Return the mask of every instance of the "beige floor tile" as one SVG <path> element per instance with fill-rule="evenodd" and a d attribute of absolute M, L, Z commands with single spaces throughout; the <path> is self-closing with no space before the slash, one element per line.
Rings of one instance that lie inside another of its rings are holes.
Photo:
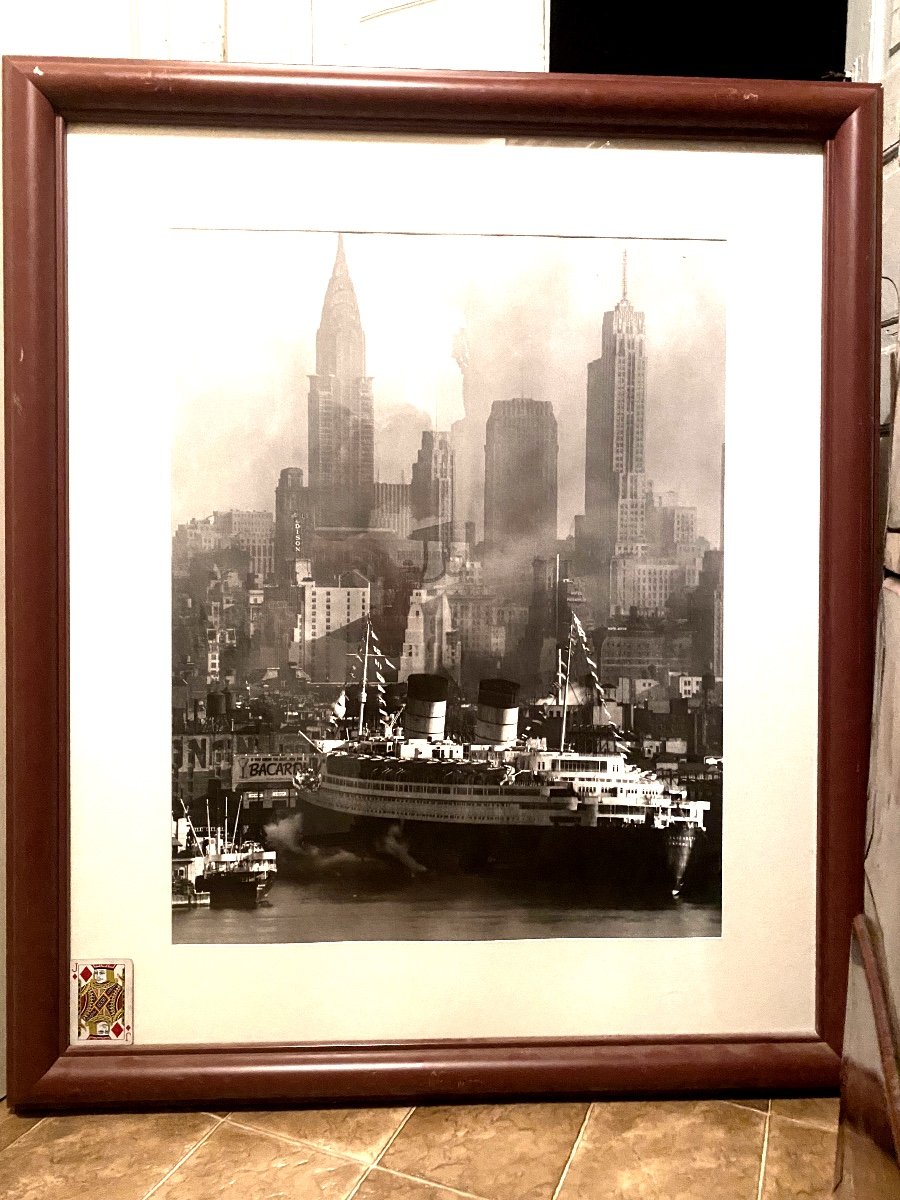
<path fill-rule="evenodd" d="M 365 1179 L 353 1200 L 460 1200 L 460 1192 L 450 1191 L 440 1186 L 399 1176 L 375 1167 Z"/>
<path fill-rule="evenodd" d="M 216 1122 L 206 1114 L 160 1114 L 48 1117 L 0 1153 L 0 1195 L 6 1200 L 98 1200 L 138 1200 L 178 1162 Z"/>
<path fill-rule="evenodd" d="M 35 1117 L 24 1117 L 14 1114 L 9 1108 L 4 1099 L 0 1103 L 0 1151 L 8 1146 L 29 1129 L 35 1126 L 41 1118 Z"/>
<path fill-rule="evenodd" d="M 381 1166 L 495 1200 L 550 1200 L 587 1112 L 587 1104 L 553 1104 L 549 1103 L 417 1108 L 381 1161 Z"/>
<path fill-rule="evenodd" d="M 218 1200 L 222 1197 L 236 1200 L 344 1200 L 364 1171 L 365 1166 L 259 1132 L 246 1131 L 227 1122 L 218 1126 L 213 1134 L 153 1195 L 153 1200 Z"/>
<path fill-rule="evenodd" d="M 804 1122 L 831 1131 L 837 1128 L 839 1117 L 839 1099 L 835 1097 L 817 1097 L 809 1098 L 772 1099 L 772 1114 Z"/>
<path fill-rule="evenodd" d="M 560 1192 L 561 1200 L 756 1200 L 765 1115 L 749 1108 L 717 1101 L 671 1101 L 667 1102 L 621 1102 L 596 1104 Z"/>
<path fill-rule="evenodd" d="M 773 1115 L 770 1122 L 762 1196 L 762 1200 L 826 1200 L 832 1193 L 836 1143 L 836 1130 L 829 1131 Z"/>
<path fill-rule="evenodd" d="M 229 1115 L 232 1121 L 304 1141 L 326 1150 L 349 1155 L 370 1163 L 378 1155 L 410 1109 L 406 1108 L 291 1110 L 276 1110 L 264 1112 L 234 1112 Z"/>

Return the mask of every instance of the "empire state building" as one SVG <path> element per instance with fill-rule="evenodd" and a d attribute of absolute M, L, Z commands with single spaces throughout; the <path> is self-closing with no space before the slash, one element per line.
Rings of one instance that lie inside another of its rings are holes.
<path fill-rule="evenodd" d="M 374 435 L 372 381 L 365 373 L 365 343 L 356 296 L 346 259 L 342 235 L 339 235 L 335 261 L 324 299 L 321 320 L 316 339 L 316 374 L 309 377 L 308 427 L 309 483 L 314 497 L 317 527 L 368 528 L 374 501 Z"/>
<path fill-rule="evenodd" d="M 614 309 L 603 314 L 601 356 L 588 364 L 586 416 L 585 531 L 598 547 L 601 577 L 608 572 L 608 565 L 615 553 L 634 554 L 646 539 L 645 424 L 646 373 L 645 316 L 629 302 L 627 291 L 627 251 L 623 258 L 622 295 Z"/>

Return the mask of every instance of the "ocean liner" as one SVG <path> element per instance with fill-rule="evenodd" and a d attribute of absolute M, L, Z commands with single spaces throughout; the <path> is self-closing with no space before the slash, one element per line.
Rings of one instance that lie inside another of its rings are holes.
<path fill-rule="evenodd" d="M 329 813 L 334 833 L 342 832 L 342 842 L 398 862 L 414 873 L 453 865 L 521 880 L 566 880 L 578 890 L 613 878 L 660 887 L 678 896 L 694 851 L 705 832 L 706 801 L 687 800 L 684 793 L 629 762 L 617 741 L 612 752 L 582 754 L 565 747 L 565 708 L 559 749 L 518 738 L 517 683 L 498 679 L 481 681 L 474 741 L 465 744 L 444 736 L 448 683 L 443 677 L 422 674 L 409 677 L 402 735 L 362 737 L 322 756 L 315 782 L 301 786 L 306 804 L 321 817 Z"/>

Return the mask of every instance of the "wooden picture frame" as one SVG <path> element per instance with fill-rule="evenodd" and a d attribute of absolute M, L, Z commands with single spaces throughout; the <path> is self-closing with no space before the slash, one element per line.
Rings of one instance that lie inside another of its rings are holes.
<path fill-rule="evenodd" d="M 346 1102 L 394 1099 L 833 1088 L 839 1077 L 850 927 L 862 899 L 862 858 L 874 635 L 873 550 L 874 540 L 881 90 L 874 85 L 500 74 L 350 71 L 13 57 L 4 63 L 8 739 L 9 1093 L 11 1104 L 31 1108 L 289 1102 Z M 812 144 L 824 150 L 820 643 L 816 1032 L 812 1035 L 420 1041 L 299 1045 L 116 1046 L 97 1050 L 69 1046 L 69 784 L 67 623 L 66 126 L 76 121 L 163 126 L 404 133 L 688 139 L 740 143 Z"/>

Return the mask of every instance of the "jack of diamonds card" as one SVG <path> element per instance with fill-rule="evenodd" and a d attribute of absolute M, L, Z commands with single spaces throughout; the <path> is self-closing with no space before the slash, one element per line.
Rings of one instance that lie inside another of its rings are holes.
<path fill-rule="evenodd" d="M 130 1044 L 133 1040 L 133 963 L 129 960 L 84 962 L 72 961 L 70 975 L 70 1039 L 72 1044 Z"/>

